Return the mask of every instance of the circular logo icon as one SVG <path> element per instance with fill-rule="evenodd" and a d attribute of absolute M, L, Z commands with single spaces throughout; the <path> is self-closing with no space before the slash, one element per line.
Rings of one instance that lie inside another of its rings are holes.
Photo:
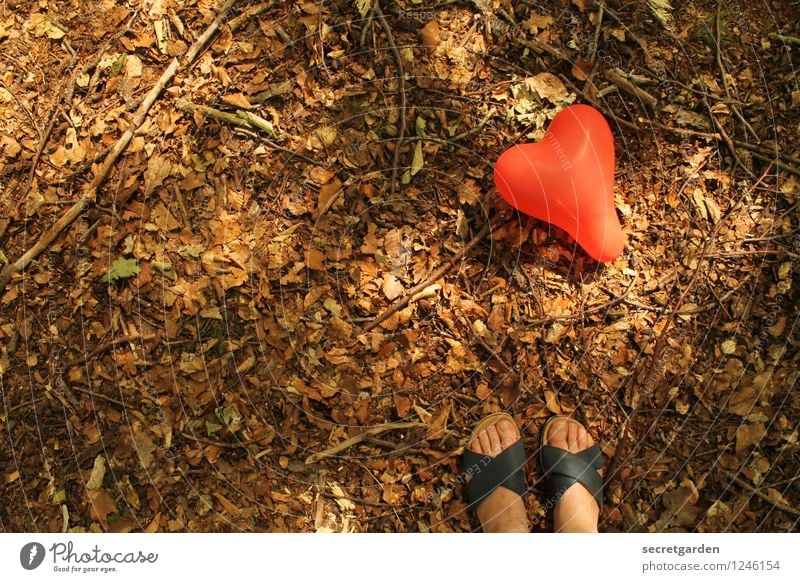
<path fill-rule="evenodd" d="M 20 562 L 23 568 L 27 570 L 33 570 L 40 566 L 45 557 L 45 549 L 43 545 L 37 542 L 30 542 L 23 546 L 20 552 Z"/>

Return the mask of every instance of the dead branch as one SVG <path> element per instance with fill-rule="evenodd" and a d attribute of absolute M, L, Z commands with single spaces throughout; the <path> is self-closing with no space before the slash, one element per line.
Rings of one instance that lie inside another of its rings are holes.
<path fill-rule="evenodd" d="M 276 0 L 271 0 L 268 2 L 263 2 L 253 6 L 245 10 L 239 15 L 229 21 L 228 26 L 231 32 L 234 33 L 244 24 L 249 20 L 266 12 L 276 4 Z"/>
<path fill-rule="evenodd" d="M 800 38 L 791 36 L 784 35 L 776 33 L 769 33 L 768 37 L 773 40 L 777 40 L 785 43 L 794 44 L 800 45 Z"/>
<path fill-rule="evenodd" d="M 380 5 L 380 0 L 374 0 L 374 13 L 384 31 L 398 70 L 400 99 L 399 116 L 400 126 L 394 152 L 390 191 L 393 195 L 396 190 L 397 177 L 399 162 L 400 149 L 402 145 L 406 130 L 406 115 L 407 99 L 405 85 L 405 74 L 401 56 L 394 40 L 393 34 Z"/>
<path fill-rule="evenodd" d="M 210 107 L 182 100 L 178 100 L 175 104 L 177 109 L 190 114 L 196 114 L 241 128 L 245 128 L 267 133 L 272 137 L 276 139 L 282 139 L 275 130 L 271 123 L 257 115 L 241 110 L 237 110 L 234 112 L 226 112 Z"/>
<path fill-rule="evenodd" d="M 655 97 L 643 89 L 637 86 L 614 69 L 609 69 L 605 71 L 605 78 L 622 90 L 649 106 L 651 109 L 655 109 L 658 102 Z"/>
<path fill-rule="evenodd" d="M 236 133 L 240 133 L 254 139 L 256 139 L 273 149 L 290 155 L 290 161 L 292 157 L 300 159 L 308 163 L 324 168 L 328 168 L 329 166 L 323 162 L 316 160 L 301 153 L 279 145 L 261 134 L 241 127 L 239 127 L 234 130 Z"/>
<path fill-rule="evenodd" d="M 716 61 L 720 74 L 724 91 L 729 102 L 729 107 L 742 124 L 746 131 L 749 131 L 756 141 L 760 143 L 760 138 L 752 127 L 743 116 L 733 101 L 728 83 L 725 69 L 722 58 L 721 39 L 721 8 L 722 4 L 721 0 L 717 0 L 715 19 L 715 55 Z"/>
<path fill-rule="evenodd" d="M 96 200 L 97 190 L 105 181 L 112 167 L 146 118 L 150 109 L 163 90 L 172 80 L 180 67 L 180 62 L 176 57 L 162 74 L 158 81 L 146 95 L 136 112 L 127 131 L 119 138 L 99 169 L 95 177 L 85 190 L 79 200 L 69 209 L 48 229 L 44 232 L 36 243 L 16 261 L 4 267 L 0 274 L 0 293 L 2 293 L 10 281 L 14 273 L 22 271 L 46 249 L 60 234 L 68 226 Z M 191 65 L 200 52 L 217 32 L 228 12 L 237 0 L 227 0 L 217 17 L 189 49 L 184 57 L 184 66 Z"/>
<path fill-rule="evenodd" d="M 766 156 L 774 156 L 775 158 L 779 158 L 789 163 L 795 164 L 800 169 L 800 158 L 777 150 L 778 149 L 772 149 L 758 145 L 745 142 L 738 140 L 734 140 L 734 143 L 738 146 L 751 151 L 760 153 Z"/>
<path fill-rule="evenodd" d="M 400 430 L 426 427 L 425 423 L 417 422 L 398 422 L 380 425 L 370 428 L 354 436 L 349 438 L 330 448 L 310 456 L 305 461 L 306 465 L 315 463 L 326 457 L 332 456 L 349 448 L 359 443 L 370 436 L 376 436 L 385 432 L 393 430 Z"/>
<path fill-rule="evenodd" d="M 435 270 L 431 275 L 408 291 L 403 297 L 365 326 L 364 332 L 368 332 L 409 304 L 415 296 L 449 272 L 453 267 L 460 260 L 491 232 L 491 224 L 487 223 L 473 239 L 458 252 L 449 258 L 445 264 Z"/>
<path fill-rule="evenodd" d="M 155 335 L 144 336 L 133 335 L 129 336 L 123 336 L 119 337 L 93 349 L 85 354 L 63 365 L 63 369 L 67 369 L 84 363 L 93 357 L 102 353 L 117 345 L 140 340 L 144 342 L 150 341 L 156 337 Z"/>
<path fill-rule="evenodd" d="M 767 494 L 760 490 L 755 488 L 745 481 L 736 476 L 731 476 L 732 481 L 739 485 L 748 491 L 771 504 L 777 509 L 796 516 L 800 516 L 800 510 L 797 509 L 774 499 L 770 498 Z"/>

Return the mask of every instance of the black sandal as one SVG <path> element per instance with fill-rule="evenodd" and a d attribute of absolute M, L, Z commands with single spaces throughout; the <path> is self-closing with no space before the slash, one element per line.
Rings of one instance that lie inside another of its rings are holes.
<path fill-rule="evenodd" d="M 547 444 L 551 425 L 554 421 L 561 420 L 576 424 L 585 430 L 582 424 L 575 419 L 565 416 L 556 416 L 547 421 L 543 429 L 541 440 L 541 464 L 546 481 L 547 501 L 546 505 L 549 509 L 554 507 L 566 491 L 577 482 L 591 492 L 601 510 L 603 506 L 603 477 L 597 472 L 604 467 L 601 450 L 597 442 L 591 447 L 578 453 L 574 453 Z"/>
<path fill-rule="evenodd" d="M 488 456 L 472 452 L 468 447 L 480 432 L 502 420 L 507 419 L 514 423 L 513 419 L 508 413 L 495 413 L 485 418 L 476 426 L 468 440 L 463 453 L 461 478 L 472 477 L 466 484 L 466 490 L 470 510 L 474 510 L 490 494 L 499 487 L 504 487 L 518 494 L 522 497 L 527 490 L 523 468 L 527 460 L 521 438 L 495 457 Z"/>

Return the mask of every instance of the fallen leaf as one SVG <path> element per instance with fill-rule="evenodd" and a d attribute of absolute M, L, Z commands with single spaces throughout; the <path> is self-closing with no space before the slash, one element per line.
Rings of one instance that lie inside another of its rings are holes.
<path fill-rule="evenodd" d="M 108 516 L 117 513 L 117 508 L 113 499 L 105 490 L 88 491 L 88 495 L 90 506 L 90 519 L 100 522 L 104 527 L 108 527 Z"/>
<path fill-rule="evenodd" d="M 562 414 L 562 409 L 558 402 L 556 394 L 550 390 L 544 390 L 544 394 L 545 398 L 546 406 L 548 410 L 557 415 Z"/>
<path fill-rule="evenodd" d="M 441 42 L 440 36 L 441 32 L 441 28 L 436 20 L 431 20 L 421 29 L 420 34 L 423 46 L 430 52 L 434 52 Z"/>
<path fill-rule="evenodd" d="M 736 432 L 736 440 L 735 449 L 737 454 L 747 449 L 751 446 L 759 443 L 766 433 L 766 429 L 764 423 L 754 423 L 752 424 L 744 423 L 739 425 Z"/>
<path fill-rule="evenodd" d="M 145 196 L 149 196 L 154 190 L 162 184 L 164 180 L 170 173 L 172 169 L 172 164 L 165 156 L 155 155 L 148 160 L 147 168 L 144 174 L 144 178 Z"/>
<path fill-rule="evenodd" d="M 538 95 L 542 99 L 546 99 L 553 103 L 559 103 L 567 100 L 569 96 L 567 89 L 561 80 L 553 74 L 548 72 L 543 72 L 535 76 L 527 78 L 526 82 Z"/>
<path fill-rule="evenodd" d="M 237 93 L 227 94 L 222 97 L 222 101 L 228 104 L 241 109 L 248 110 L 253 109 L 253 105 L 252 105 L 244 94 L 240 92 Z"/>
<path fill-rule="evenodd" d="M 153 451 L 155 451 L 156 447 L 149 435 L 145 431 L 136 436 L 134 440 L 137 452 L 141 461 L 142 466 L 145 468 L 149 468 L 153 460 Z"/>
<path fill-rule="evenodd" d="M 97 490 L 101 489 L 106 471 L 106 460 L 102 455 L 98 455 L 94 461 L 92 472 L 87 482 L 86 486 L 88 490 Z"/>
<path fill-rule="evenodd" d="M 443 437 L 444 435 L 452 406 L 452 402 L 448 400 L 430 419 L 426 430 L 426 439 L 431 440 L 435 440 Z"/>
<path fill-rule="evenodd" d="M 385 273 L 383 276 L 383 281 L 382 290 L 387 299 L 393 300 L 402 295 L 405 291 L 403 285 L 400 283 L 395 275 L 390 273 Z"/>
<path fill-rule="evenodd" d="M 311 249 L 308 250 L 305 254 L 305 260 L 306 264 L 309 269 L 322 271 L 325 270 L 325 256 L 322 252 L 317 249 Z"/>
<path fill-rule="evenodd" d="M 396 505 L 400 503 L 405 495 L 406 489 L 401 484 L 395 483 L 385 483 L 381 485 L 383 492 L 383 501 L 391 505 Z"/>

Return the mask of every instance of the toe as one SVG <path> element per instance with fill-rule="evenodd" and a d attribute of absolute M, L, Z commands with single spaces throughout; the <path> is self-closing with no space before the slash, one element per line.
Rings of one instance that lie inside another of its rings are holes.
<path fill-rule="evenodd" d="M 480 441 L 481 449 L 482 454 L 487 455 L 491 455 L 491 447 L 490 438 L 487 429 L 481 431 L 478 437 Z"/>
<path fill-rule="evenodd" d="M 580 451 L 584 450 L 590 446 L 588 443 L 588 434 L 582 427 L 578 427 L 577 442 L 577 450 Z"/>
<path fill-rule="evenodd" d="M 469 445 L 469 450 L 478 454 L 483 454 L 483 450 L 481 444 L 480 435 L 476 435 L 473 439 Z"/>
<path fill-rule="evenodd" d="M 500 436 L 497 430 L 496 425 L 491 425 L 487 430 L 489 437 L 490 444 L 491 448 L 491 456 L 497 456 L 502 452 L 502 448 Z"/>
<path fill-rule="evenodd" d="M 567 448 L 567 423 L 562 420 L 557 420 L 550 425 L 550 429 L 548 435 L 548 444 L 553 447 L 565 449 Z"/>
<path fill-rule="evenodd" d="M 519 438 L 518 432 L 514 423 L 507 419 L 503 419 L 496 424 L 500 437 L 502 450 L 505 450 L 516 442 Z"/>
<path fill-rule="evenodd" d="M 577 439 L 578 439 L 578 428 L 575 423 L 569 422 L 568 424 L 567 445 L 569 451 L 574 453 L 579 451 Z"/>

